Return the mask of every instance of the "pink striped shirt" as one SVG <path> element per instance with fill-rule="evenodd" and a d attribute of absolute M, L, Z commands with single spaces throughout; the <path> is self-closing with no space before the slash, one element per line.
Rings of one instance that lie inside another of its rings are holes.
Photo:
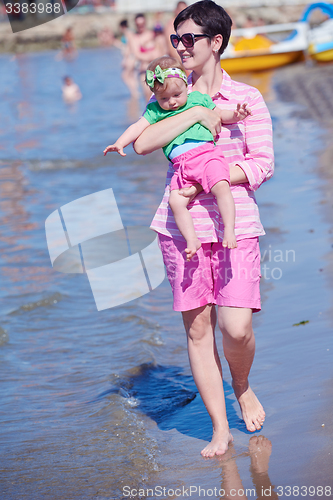
<path fill-rule="evenodd" d="M 259 236 L 265 233 L 259 217 L 259 212 L 254 192 L 259 186 L 273 175 L 274 169 L 274 162 L 272 138 L 272 125 L 270 116 L 263 98 L 258 90 L 243 83 L 233 81 L 223 69 L 223 79 L 220 90 L 212 98 L 217 107 L 235 110 L 237 103 L 247 102 L 252 112 L 252 116 L 248 116 L 245 120 L 234 124 L 223 126 L 219 135 L 216 140 L 217 144 L 222 146 L 224 154 L 230 165 L 239 165 L 247 176 L 248 183 L 231 186 L 236 208 L 235 229 L 237 240 Z M 206 194 L 201 191 L 188 206 L 192 216 L 196 233 L 201 242 L 210 242 L 223 241 L 223 224 L 215 198 L 211 193 Z M 184 239 L 179 231 L 168 203 L 170 190 L 169 186 L 174 170 L 171 162 L 167 174 L 165 192 L 161 203 L 157 210 L 150 227 L 157 232 L 178 239 Z M 190 75 L 189 80 L 189 91 L 191 91 L 192 85 Z"/>

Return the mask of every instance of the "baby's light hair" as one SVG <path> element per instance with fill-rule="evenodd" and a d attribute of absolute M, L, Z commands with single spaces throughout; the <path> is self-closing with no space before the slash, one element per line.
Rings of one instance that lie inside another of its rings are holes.
<path fill-rule="evenodd" d="M 148 64 L 147 70 L 154 72 L 158 65 L 163 70 L 170 68 L 177 68 L 182 70 L 186 75 L 186 70 L 180 61 L 170 56 L 162 56 L 155 59 Z M 153 93 L 158 92 L 164 91 L 167 87 L 169 78 L 165 78 L 164 83 L 159 82 L 157 79 L 154 82 L 154 87 L 152 88 L 150 87 Z M 180 80 L 183 81 L 185 80 Z"/>

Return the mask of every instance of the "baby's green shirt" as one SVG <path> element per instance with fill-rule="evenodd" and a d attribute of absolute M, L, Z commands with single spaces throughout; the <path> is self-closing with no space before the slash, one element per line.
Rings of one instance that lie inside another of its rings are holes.
<path fill-rule="evenodd" d="M 210 109 L 214 109 L 215 105 L 209 95 L 201 93 L 197 91 L 194 91 L 189 94 L 185 105 L 175 110 L 165 110 L 161 108 L 157 101 L 149 103 L 143 116 L 145 117 L 150 124 L 152 124 L 171 116 L 178 114 L 197 105 L 206 107 Z M 174 147 L 184 144 L 185 141 L 202 141 L 209 142 L 215 140 L 211 132 L 201 124 L 197 122 L 165 146 L 162 148 L 165 155 L 168 159 L 171 152 Z"/>

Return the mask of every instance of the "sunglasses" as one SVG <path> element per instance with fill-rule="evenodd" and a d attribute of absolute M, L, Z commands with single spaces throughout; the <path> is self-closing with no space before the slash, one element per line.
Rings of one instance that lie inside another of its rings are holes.
<path fill-rule="evenodd" d="M 202 37 L 210 38 L 210 36 L 206 34 L 200 34 L 186 33 L 181 36 L 174 34 L 170 35 L 170 38 L 172 46 L 176 49 L 178 47 L 180 40 L 185 48 L 189 48 L 193 47 L 195 42 L 197 38 L 204 38 Z"/>

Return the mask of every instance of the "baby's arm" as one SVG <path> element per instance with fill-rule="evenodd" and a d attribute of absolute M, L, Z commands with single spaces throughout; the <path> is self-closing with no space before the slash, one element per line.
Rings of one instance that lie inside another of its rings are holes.
<path fill-rule="evenodd" d="M 238 103 L 236 109 L 232 111 L 233 110 L 220 109 L 222 108 L 215 107 L 213 110 L 217 112 L 221 119 L 222 123 L 227 124 L 235 123 L 239 121 L 244 120 L 247 116 L 252 115 L 252 113 L 247 103 L 243 103 L 243 104 Z"/>
<path fill-rule="evenodd" d="M 128 127 L 122 135 L 117 139 L 116 143 L 108 146 L 104 151 L 104 156 L 109 152 L 113 151 L 117 152 L 122 156 L 126 156 L 126 153 L 124 153 L 123 148 L 124 148 L 136 140 L 141 134 L 150 124 L 146 118 L 141 117 L 137 122 Z"/>

